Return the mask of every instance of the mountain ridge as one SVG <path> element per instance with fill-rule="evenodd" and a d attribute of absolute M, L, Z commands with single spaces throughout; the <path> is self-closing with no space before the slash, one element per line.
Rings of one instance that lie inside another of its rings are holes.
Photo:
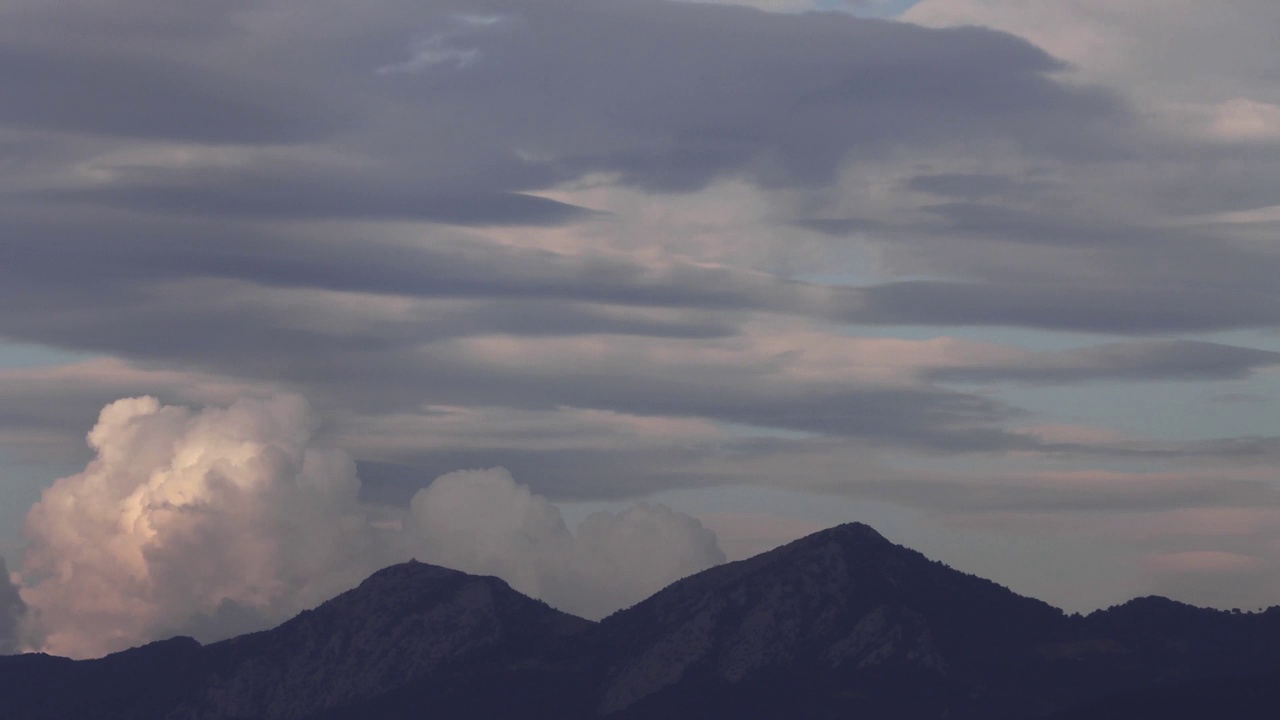
<path fill-rule="evenodd" d="M 594 624 L 516 592 L 502 580 L 413 561 L 378 570 L 354 588 L 274 628 L 202 646 L 191 638 L 172 638 L 86 662 L 36 655 L 0 657 L 0 697 L 22 717 L 34 720 L 92 717 L 125 720 L 330 720 L 417 717 L 425 706 L 440 718 L 699 718 L 713 714 L 740 717 L 1032 718 L 1069 712 L 1083 703 L 1141 702 L 1160 688 L 1187 685 L 1201 698 L 1216 676 L 1280 673 L 1280 607 L 1252 615 L 1209 610 L 1158 597 L 1140 598 L 1080 617 L 892 543 L 866 524 L 852 523 L 824 530 L 762 554 L 693 574 Z"/>

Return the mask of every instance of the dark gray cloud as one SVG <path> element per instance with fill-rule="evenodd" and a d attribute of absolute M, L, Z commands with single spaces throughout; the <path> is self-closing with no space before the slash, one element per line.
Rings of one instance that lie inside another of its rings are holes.
<path fill-rule="evenodd" d="M 136 48 L 138 43 L 156 42 L 160 40 L 180 40 L 187 43 L 215 38 L 224 39 L 237 30 L 243 30 L 243 25 L 237 26 L 237 14 L 266 5 L 260 0 L 209 0 L 192 7 L 176 7 L 161 0 L 118 0 L 108 8 L 93 0 L 61 0 L 52 3 L 35 0 L 14 0 L 4 6 L 14 21 L 6 26 L 3 37 L 30 41 L 35 38 L 50 37 L 73 39 L 81 45 L 104 45 Z"/>
<path fill-rule="evenodd" d="M 918 175 L 911 178 L 905 185 L 906 189 L 959 199 L 976 200 L 997 196 L 1007 198 L 1028 196 L 1036 188 L 1038 181 L 1032 178 L 990 174 L 964 173 L 944 173 L 940 174 Z"/>
<path fill-rule="evenodd" d="M 835 236 L 856 233 L 860 242 L 870 238 L 900 280 L 847 290 L 842 317 L 866 323 L 989 326 L 1005 326 L 1134 335 L 1276 327 L 1280 300 L 1273 279 L 1280 270 L 1280 257 L 1266 246 L 1268 226 L 1214 220 L 1197 215 L 1280 203 L 1280 177 L 1265 178 L 1253 159 L 1240 157 L 1237 149 L 1204 150 L 1199 160 L 1212 169 L 1207 176 L 1188 175 L 1191 164 L 1177 157 L 1178 151 L 1161 146 L 1146 149 L 1153 165 L 1167 169 L 1146 183 L 1126 160 L 1112 167 L 1047 171 L 1019 175 L 914 173 L 903 182 L 906 188 L 949 199 L 940 203 L 930 197 L 899 212 L 894 222 L 803 220 L 805 226 Z M 1233 176 L 1221 172 L 1223 166 L 1249 168 Z M 1246 192 L 1253 197 L 1245 203 L 1225 199 Z M 1145 214 L 1154 208 L 1186 218 Z"/>
<path fill-rule="evenodd" d="M 249 223 L 216 219 L 204 224 L 169 218 L 118 218 L 111 237 L 103 237 L 95 215 L 80 219 L 57 219 L 12 206 L 13 211 L 0 244 L 14 262 L 0 269 L 16 308 L 33 306 L 19 297 L 72 298 L 89 288 L 102 311 L 114 295 L 127 300 L 139 287 L 159 281 L 217 278 L 245 281 L 268 287 L 301 288 L 421 297 L 555 299 L 642 306 L 807 311 L 818 305 L 822 290 L 731 268 L 677 262 L 658 270 L 627 259 L 592 253 L 567 254 L 507 246 L 446 231 L 425 231 L 423 243 L 410 246 L 347 236 L 300 236 Z"/>
<path fill-rule="evenodd" d="M 224 217 L 235 216 L 270 219 L 384 219 L 417 220 L 457 225 L 555 225 L 591 214 L 589 210 L 540 197 L 513 192 L 422 186 L 410 178 L 390 184 L 383 178 L 308 178 L 308 168 L 292 168 L 293 172 L 258 173 L 249 167 L 232 171 L 215 169 L 198 172 L 137 171 L 105 188 L 32 192 L 26 199 L 47 201 L 57 200 L 125 207 L 140 211 Z"/>
<path fill-rule="evenodd" d="M 123 14 L 161 18 L 146 25 L 162 59 L 105 45 L 88 61 L 64 43 L 12 50 L 80 79 L 79 62 L 104 76 L 91 87 L 142 93 L 118 99 L 58 92 L 68 123 L 104 123 L 95 132 L 167 139 L 199 136 L 212 141 L 281 142 L 288 137 L 251 137 L 241 126 L 270 134 L 295 122 L 274 123 L 265 117 L 344 118 L 330 145 L 342 162 L 268 155 L 234 168 L 192 164 L 180 170 L 136 165 L 116 167 L 108 181 L 17 195 L 19 202 L 87 203 L 211 219 L 206 226 L 169 227 L 151 245 L 117 215 L 70 234 L 40 224 L 10 242 L 33 266 L 12 266 L 27 283 L 41 282 L 40 256 L 59 262 L 49 273 L 70 279 L 79 264 L 99 279 L 115 265 L 153 278 L 201 273 L 283 285 L 413 293 L 526 292 L 498 258 L 465 268 L 431 250 L 370 252 L 364 242 L 290 244 L 225 225 L 227 218 L 414 218 L 461 224 L 558 223 L 582 217 L 582 209 L 521 193 L 594 171 L 619 173 L 625 182 L 668 191 L 692 189 L 731 172 L 770 186 L 825 184 L 843 163 L 909 146 L 914 152 L 987 138 L 1073 162 L 1110 153 L 1133 125 L 1121 102 L 1103 92 L 1057 81 L 1062 64 L 1018 38 L 975 28 L 942 31 L 835 15 L 779 16 L 737 8 L 657 2 L 523 4 L 499 2 L 384 3 L 356 23 L 340 12 L 299 21 L 296 30 L 217 22 L 187 51 L 166 44 L 199 26 L 149 3 L 129 3 Z M 1058 275 L 1054 283 L 1011 283 L 1009 274 L 973 285 L 893 284 L 857 292 L 859 311 L 837 316 L 873 323 L 953 323 L 1137 332 L 1208 329 L 1274 323 L 1274 298 L 1266 289 L 1249 297 L 1234 286 L 1183 289 L 1171 282 L 1109 292 Z M 1133 246 L 1115 233 L 1016 216 L 995 206 L 955 204 L 930 208 L 944 220 L 934 234 L 977 236 L 1093 247 Z M 572 297 L 590 276 L 624 302 L 700 303 L 716 281 L 704 273 L 630 292 L 616 270 L 591 262 L 544 278 L 549 291 Z M 961 199 L 1027 193 L 1031 186 L 1010 176 L 935 172 L 914 177 L 907 187 Z M 1205 264 L 1192 261 L 1221 248 L 1180 249 L 1194 272 L 1251 268 L 1253 278 L 1274 277 L 1244 253 Z M 178 77 L 187 94 L 209 84 L 212 98 L 266 113 L 251 117 L 151 86 L 152 77 Z M 213 19 L 281 12 L 285 3 L 222 3 L 208 12 Z M 880 222 L 818 219 L 806 223 L 825 232 L 879 229 Z M 278 88 L 286 85 L 308 93 L 324 83 L 324 95 L 348 100 L 314 108 Z M 1116 264 L 1128 271 L 1151 258 L 1153 239 Z M 67 24 L 65 5 L 20 21 Z M 48 75 L 17 63 L 15 89 Z M 720 294 L 721 302 L 751 309 L 762 304 L 740 293 Z M 235 58 L 208 54 L 231 35 L 241 47 Z M 508 268 L 546 265 L 538 258 L 512 256 Z M 13 102 L 21 112 L 44 113 L 39 103 Z M 178 101 L 195 120 L 165 110 Z M 40 116 L 32 121 L 57 126 L 57 118 Z M 212 72 L 218 81 L 186 80 Z"/>
<path fill-rule="evenodd" d="M 241 372 L 306 388 L 308 396 L 359 410 L 390 409 L 409 410 L 422 405 L 491 406 L 549 410 L 562 406 L 611 410 L 640 416 L 699 417 L 754 427 L 874 439 L 881 442 L 959 451 L 1003 449 L 1026 446 L 1030 440 L 1000 431 L 997 424 L 1018 412 L 989 398 L 928 387 L 890 389 L 839 382 L 793 380 L 764 373 L 756 366 L 651 365 L 645 360 L 578 363 L 571 352 L 557 363 L 492 363 L 446 346 L 436 351 L 368 354 L 357 351 L 308 360 L 299 357 L 282 373 L 267 354 L 242 360 Z M 349 383 L 350 367 L 361 367 L 367 375 L 357 384 Z M 199 362 L 197 357 L 183 355 L 183 362 Z"/>
<path fill-rule="evenodd" d="M 341 27 L 342 11 L 299 22 L 293 34 L 274 23 L 268 32 L 219 28 L 187 50 L 171 45 L 184 31 L 160 24 L 150 39 L 162 56 L 101 44 L 90 54 L 49 36 L 49 44 L 14 52 L 7 122 L 111 135 L 251 143 L 298 141 L 323 128 L 339 133 L 331 147 L 361 161 L 320 167 L 264 158 L 257 172 L 189 171 L 178 178 L 136 174 L 75 191 L 70 197 L 183 212 L 315 216 L 387 214 L 469 223 L 554 219 L 553 205 L 532 209 L 533 199 L 509 195 L 597 171 L 621 174 L 623 182 L 668 191 L 695 189 L 726 173 L 745 174 L 768 186 L 813 185 L 830 181 L 843 162 L 855 156 L 882 156 L 900 144 L 931 146 L 978 139 L 1014 140 L 1033 153 L 1077 154 L 1102 142 L 1093 127 L 1128 124 L 1122 105 L 1103 92 L 1059 83 L 1052 76 L 1063 67 L 1039 49 L 1014 37 L 975 28 L 941 31 L 843 16 L 778 16 L 738 8 L 631 0 L 616 3 L 388 2 L 369 7 L 363 20 Z M 243 17 L 287 11 L 287 2 L 243 3 Z M 360 181 L 371 166 L 383 176 L 370 186 Z M 235 43 L 236 57 L 214 53 Z M 15 18 L 18 27 L 42 19 Z"/>
<path fill-rule="evenodd" d="M 19 652 L 19 624 L 26 611 L 26 607 L 19 594 L 18 587 L 11 582 L 4 558 L 0 556 L 0 655 Z"/>
<path fill-rule="evenodd" d="M 827 235 L 837 237 L 860 232 L 881 230 L 885 229 L 884 224 L 870 219 L 853 217 L 822 217 L 820 218 L 806 218 L 793 221 L 793 224 L 802 227 Z"/>
<path fill-rule="evenodd" d="M 0 368 L 0 450 L 57 478 L 87 461 L 84 435 L 101 406 L 121 396 L 156 395 L 165 403 L 223 407 L 239 397 L 297 392 L 317 410 L 319 445 L 347 449 L 358 463 L 365 502 L 399 506 L 441 473 L 503 465 L 542 496 L 613 501 L 668 490 L 743 485 L 826 493 L 914 508 L 920 524 L 1022 522 L 1030 545 L 1049 544 L 1046 527 L 1108 527 L 1118 535 L 1169 513 L 1280 508 L 1272 481 L 1280 444 L 1256 400 L 1273 396 L 1280 309 L 1278 124 L 1266 127 L 1273 13 L 1252 13 L 1253 50 L 1227 58 L 1241 82 L 1215 75 L 1216 50 L 1187 62 L 1184 46 L 1226 37 L 1191 20 L 1185 42 L 1167 43 L 1175 13 L 1130 15 L 1118 29 L 1084 26 L 1127 71 L 1070 66 L 1019 37 L 976 27 L 938 30 L 837 14 L 777 15 L 740 7 L 647 0 L 207 0 L 10 0 L 0 17 L 0 337 L 114 356 L 59 370 Z M 1116 410 L 1132 385 L 1151 379 L 1203 411 L 1204 416 L 1149 423 Z M 163 628 L 213 637 L 260 623 L 252 608 L 229 602 Z M 1182 538 L 1260 557 L 1275 553 L 1274 531 L 1249 529 L 1252 540 Z M 1212 129 L 1216 111 L 1258 109 L 1257 127 Z M 1095 407 L 1074 385 L 1105 382 L 1118 400 Z M 1124 84 L 1150 70 L 1164 78 L 1157 89 Z M 1184 549 L 1169 540 L 1143 535 L 1144 551 Z M 0 649 L 13 642 L 10 615 L 0 612 Z M 1034 395 L 1037 413 L 1003 402 Z M 1159 50 L 1136 54 L 1129 37 Z"/>
<path fill-rule="evenodd" d="M 9 69 L 5 83 L 0 86 L 0 126 L 26 127 L 159 140 L 184 140 L 214 143 L 279 143 L 318 139 L 341 124 L 341 115 L 335 107 L 327 112 L 299 97 L 289 106 L 263 101 L 283 88 L 257 85 L 251 78 L 222 76 L 215 72 L 168 60 L 162 63 L 144 55 L 80 53 L 61 46 L 56 54 L 45 48 L 35 49 L 0 45 L 0 63 Z"/>
<path fill-rule="evenodd" d="M 1037 49 L 1017 39 L 971 28 L 931 36 L 912 26 L 829 15 L 775 16 L 741 9 L 671 3 L 624 2 L 607 6 L 568 3 L 544 14 L 495 3 L 513 14 L 508 32 L 479 33 L 466 41 L 481 57 L 466 73 L 428 73 L 404 78 L 406 90 L 419 88 L 491 102 L 508 93 L 521 97 L 535 127 L 562 125 L 548 120 L 578 117 L 615 146 L 559 148 L 561 137 L 529 138 L 572 170 L 618 170 L 628 181 L 666 190 L 695 188 L 724 172 L 745 171 L 766 184 L 826 183 L 850 154 L 879 156 L 901 142 L 940 144 L 961 137 L 1014 138 L 1038 150 L 1059 150 L 1079 142 L 1081 123 L 1124 118 L 1120 105 L 1100 92 L 1059 85 L 1049 76 L 1062 66 Z M 1026 123 L 1033 115 L 1042 127 L 1030 134 Z"/>
<path fill-rule="evenodd" d="M 1182 148 L 1144 127 L 1117 93 L 1069 81 L 1065 65 L 1018 37 L 973 27 L 944 30 L 830 14 L 783 16 L 741 8 L 651 0 L 526 2 L 492 0 L 303 5 L 287 0 L 234 0 L 185 9 L 151 0 L 101 4 L 58 0 L 0 10 L 0 56 L 10 77 L 0 94 L 0 336 L 125 357 L 145 368 L 180 368 L 298 391 L 328 414 L 414 412 L 433 405 L 547 411 L 570 407 L 712 423 L 930 453 L 1047 449 L 1006 426 L 1024 415 L 988 396 L 936 387 L 942 381 L 1061 383 L 1107 380 L 1239 378 L 1276 361 L 1274 352 L 1188 341 L 1130 342 L 935 370 L 914 383 L 855 381 L 850 373 L 790 373 L 783 348 L 751 353 L 715 344 L 747 336 L 760 318 L 838 335 L 842 324 L 1018 327 L 1144 335 L 1280 324 L 1279 260 L 1215 230 L 1091 212 L 1093 173 L 1154 209 L 1177 206 L 1208 212 L 1243 206 L 1228 197 L 1238 190 L 1260 205 L 1273 195 L 1267 163 L 1228 149 Z M 806 227 L 837 253 L 847 234 L 872 247 L 883 268 L 832 267 L 832 274 L 866 270 L 878 280 L 864 287 L 824 287 L 730 260 L 739 238 L 719 238 L 727 252 L 649 257 L 613 240 L 629 231 L 622 217 L 557 192 L 596 174 L 662 203 L 735 180 L 779 202 L 768 214 L 777 255 Z M 551 495 L 598 496 L 724 480 L 694 466 L 721 449 L 697 444 L 657 469 L 637 450 L 524 449 L 495 444 L 407 458 L 430 473 L 503 463 Z M 94 407 L 118 395 L 152 392 L 185 402 L 175 385 L 153 390 L 139 377 L 6 404 L 0 425 L 81 435 Z M 887 210 L 842 184 L 861 172 L 881 173 L 894 205 Z M 1204 181 L 1179 173 L 1120 183 L 1155 157 L 1165 167 L 1211 166 Z M 550 360 L 526 356 L 528 339 L 560 340 L 567 350 Z M 525 232 L 579 232 L 561 245 L 520 246 Z M 483 356 L 464 340 L 513 339 L 503 357 Z"/>

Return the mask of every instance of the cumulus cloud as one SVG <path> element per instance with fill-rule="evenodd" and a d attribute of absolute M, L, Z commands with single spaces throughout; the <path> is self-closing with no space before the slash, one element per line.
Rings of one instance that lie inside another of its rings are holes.
<path fill-rule="evenodd" d="M 20 650 L 19 633 L 19 625 L 26 612 L 26 607 L 20 595 L 18 587 L 11 578 L 4 558 L 0 556 L 0 655 L 15 653 Z"/>
<path fill-rule="evenodd" d="M 639 503 L 620 513 L 596 512 L 584 519 L 573 535 L 556 506 L 518 485 L 504 468 L 455 472 L 440 477 L 413 498 L 406 528 L 411 546 L 423 553 L 423 559 L 470 572 L 499 575 L 519 590 L 586 618 L 597 618 L 635 603 L 675 580 L 725 561 L 714 534 L 695 519 L 659 504 Z"/>
<path fill-rule="evenodd" d="M 241 400 L 228 407 L 194 411 L 141 396 L 108 404 L 87 439 L 98 455 L 82 472 L 57 481 L 28 515 L 23 598 L 36 610 L 34 620 L 48 652 L 85 657 L 119 649 L 236 606 L 269 621 L 315 603 L 353 583 L 369 565 L 373 539 L 355 501 L 359 487 L 352 461 L 344 453 L 310 445 L 313 427 L 305 405 L 297 399 Z"/>
<path fill-rule="evenodd" d="M 0 625 L 0 642 L 16 645 L 15 619 L 24 604 L 31 607 L 31 628 L 40 650 L 77 657 L 95 656 L 180 632 L 209 640 L 264 627 L 350 587 L 378 567 L 413 556 L 466 571 L 499 575 L 518 589 L 564 609 L 595 617 L 636 601 L 676 579 L 723 561 L 715 536 L 691 518 L 659 505 L 640 504 L 619 514 L 599 513 L 586 518 L 575 537 L 554 505 L 517 484 L 505 470 L 449 473 L 416 495 L 406 518 L 389 509 L 376 512 L 359 502 L 360 483 L 349 455 L 315 441 L 316 428 L 306 404 L 296 397 L 276 396 L 199 410 L 162 404 L 152 396 L 119 400 L 105 407 L 87 439 L 96 456 L 82 472 L 56 481 L 27 516 L 22 597 L 0 595 L 5 624 Z"/>

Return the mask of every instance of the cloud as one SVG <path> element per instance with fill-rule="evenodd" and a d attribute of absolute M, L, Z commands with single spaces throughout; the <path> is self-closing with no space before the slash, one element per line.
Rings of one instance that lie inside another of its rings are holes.
<path fill-rule="evenodd" d="M 555 505 L 516 483 L 505 470 L 451 473 L 415 495 L 408 511 L 363 506 L 354 464 L 345 453 L 318 442 L 307 405 L 295 397 L 280 397 L 236 400 L 228 406 L 195 410 L 142 397 L 119 400 L 105 407 L 87 438 L 96 455 L 83 472 L 57 480 L 27 516 L 21 599 L 0 596 L 0 607 L 9 619 L 26 603 L 35 646 L 51 653 L 88 658 L 181 632 L 212 640 L 270 625 L 345 590 L 379 567 L 414 556 L 467 571 L 500 575 L 517 588 L 564 609 L 598 617 L 644 597 L 674 580 L 725 560 L 714 535 L 692 518 L 660 505 L 638 504 L 622 512 L 592 514 L 571 534 Z"/>
<path fill-rule="evenodd" d="M 760 513 L 719 512 L 699 514 L 698 518 L 706 526 L 715 532 L 729 559 L 736 561 L 748 558 L 830 527 L 831 523 Z"/>
<path fill-rule="evenodd" d="M 1242 608 L 1246 610 L 1261 610 L 1272 601 L 1280 587 L 1276 579 L 1280 564 L 1273 548 L 1262 547 L 1258 553 L 1210 549 L 1199 549 L 1151 554 L 1142 560 L 1141 567 L 1148 575 L 1148 581 L 1154 590 L 1168 596 L 1183 598 L 1190 602 L 1222 608 Z"/>
<path fill-rule="evenodd" d="M 730 4 L 751 7 L 770 12 L 793 12 L 832 11 L 855 12 L 861 10 L 880 10 L 882 6 L 891 4 L 894 0 L 677 0 L 681 2 L 703 2 L 717 4 Z"/>
<path fill-rule="evenodd" d="M 906 184 L 907 189 L 945 197 L 972 200 L 995 197 L 1014 197 L 1029 194 L 1035 189 L 1037 184 L 1034 178 L 1021 178 L 1004 175 L 973 173 L 943 173 L 937 174 L 918 175 L 910 178 Z"/>
<path fill-rule="evenodd" d="M 26 606 L 20 595 L 19 588 L 12 580 L 3 557 L 0 557 L 0 655 L 16 653 L 22 650 L 20 639 L 20 624 L 26 613 Z"/>
<path fill-rule="evenodd" d="M 374 540 L 355 501 L 359 486 L 351 461 L 342 453 L 308 445 L 313 429 L 305 405 L 295 399 L 241 400 L 228 407 L 195 411 L 143 397 L 118 401 L 104 408 L 88 439 L 97 456 L 82 473 L 57 480 L 28 515 L 23 594 L 48 652 L 77 656 L 97 655 L 124 648 L 217 612 L 228 602 L 272 620 L 316 603 L 349 586 L 370 570 Z"/>
<path fill-rule="evenodd" d="M 83 428 L 86 418 L 93 418 L 104 405 L 120 398 L 151 393 L 167 401 L 203 405 L 228 405 L 241 396 L 270 396 L 274 391 L 268 387 L 204 373 L 134 365 L 111 358 L 96 358 L 59 365 L 0 369 L 0 444 L 15 457 L 32 461 L 73 461 L 82 464 L 87 460 Z"/>
<path fill-rule="evenodd" d="M 204 168 L 193 170 L 162 168 L 115 171 L 110 185 L 52 191 L 39 198 L 33 192 L 31 199 L 127 207 L 137 210 L 268 219 L 335 219 L 414 220 L 466 226 L 557 225 L 590 216 L 591 210 L 528 194 L 502 191 L 426 190 L 414 184 L 380 178 L 326 178 L 324 167 L 257 167 L 250 165 L 230 169 Z M 307 171 L 320 175 L 308 178 Z"/>
<path fill-rule="evenodd" d="M 1273 291 L 1251 292 L 1225 286 L 1177 287 L 1163 283 L 1125 286 L 1109 283 L 1071 283 L 1063 279 L 1041 284 L 1009 279 L 991 284 L 938 281 L 903 281 L 854 290 L 849 296 L 848 320 L 870 324 L 1009 326 L 1037 329 L 1125 334 L 1149 334 L 1165 332 L 1199 332 L 1272 326 L 1279 320 Z M 1274 265 L 1274 260 L 1259 258 L 1263 266 Z"/>
<path fill-rule="evenodd" d="M 1280 106 L 1270 103 L 1259 102 L 1245 98 L 1236 98 L 1219 104 L 1215 110 L 1214 117 L 1209 129 L 1211 134 L 1221 139 L 1229 141 L 1273 141 L 1280 138 Z"/>
<path fill-rule="evenodd" d="M 459 36 L 465 37 L 470 32 L 486 28 L 505 21 L 502 15 L 484 15 L 462 14 L 452 17 L 454 30 L 438 33 L 416 40 L 412 44 L 411 56 L 408 60 L 379 67 L 374 72 L 378 74 L 423 72 L 437 65 L 448 65 L 455 69 L 464 69 L 481 59 L 481 52 L 475 47 L 456 47 L 453 41 Z"/>
<path fill-rule="evenodd" d="M 328 420 L 347 412 L 401 415 L 441 406 L 548 412 L 566 408 L 843 436 L 944 451 L 1018 447 L 998 425 L 1019 412 L 992 399 L 930 387 L 927 373 L 909 388 L 839 373 L 811 373 L 786 344 L 844 337 L 848 324 L 1006 325 L 1133 334 L 1273 324 L 1275 262 L 1227 245 L 1116 224 L 1081 228 L 1080 202 L 1061 202 L 1063 217 L 1044 216 L 1064 192 L 1093 187 L 1091 174 L 1144 157 L 1151 143 L 1131 141 L 1139 123 L 1118 93 L 1063 80 L 1067 66 L 1023 39 L 977 28 L 936 29 L 839 15 L 779 15 L 732 7 L 656 2 L 381 2 L 303 12 L 290 0 L 220 3 L 184 12 L 132 0 L 104 15 L 90 4 L 60 0 L 6 12 L 5 33 L 33 38 L 21 50 L 44 63 L 100 66 L 103 87 L 133 87 L 129 70 L 143 47 L 155 57 L 153 75 L 205 78 L 241 106 L 284 119 L 272 138 L 214 131 L 191 138 L 165 127 L 164 99 L 133 97 L 135 133 L 94 125 L 99 98 L 64 110 L 76 121 L 74 141 L 15 120 L 6 132 L 54 147 L 0 185 L 6 262 L 0 273 L 0 334 L 303 393 Z M 952 371 L 973 377 L 1055 382 L 1138 377 L 1147 366 L 1197 379 L 1242 374 L 1263 361 L 1237 351 L 1217 370 L 1170 345 L 1146 353 L 1143 367 L 1091 360 L 1042 358 Z M 810 332 L 773 332 L 773 345 L 732 344 L 760 318 L 781 315 Z M 794 276 L 807 268 L 868 274 L 865 284 L 830 288 Z M 297 95 L 331 130 L 319 136 L 293 135 Z M 467 54 L 378 75 L 422 49 Z M 128 39 L 88 42 L 93 22 L 130 28 Z M 636 215 L 668 218 L 687 205 L 681 224 L 644 224 Z M 903 276 L 946 279 L 894 283 Z M 725 222 L 749 216 L 747 230 Z"/>
<path fill-rule="evenodd" d="M 243 77 L 234 79 L 212 70 L 192 66 L 172 59 L 160 64 L 143 55 L 70 51 L 68 47 L 28 50 L 11 46 L 0 48 L 0 62 L 14 70 L 13 81 L 0 88 L 0 125 L 95 133 L 111 136 L 218 143 L 273 143 L 318 139 L 334 128 L 325 126 L 335 117 L 327 113 L 307 112 L 307 97 L 297 97 L 298 105 L 291 109 L 259 101 L 274 88 L 257 86 Z"/>
<path fill-rule="evenodd" d="M 1205 378 L 1229 379 L 1246 377 L 1256 369 L 1280 364 L 1280 353 L 1206 342 L 1188 341 L 1143 341 L 1099 345 L 1059 352 L 1026 353 L 1007 364 L 996 361 L 972 367 L 941 367 L 931 372 L 933 377 L 946 380 L 985 381 L 1001 380 L 1040 383 L 1067 383 L 1093 379 L 1169 380 Z"/>
<path fill-rule="evenodd" d="M 1145 379 L 1181 380 L 1184 397 L 1268 396 L 1280 311 L 1274 238 L 1280 190 L 1272 66 L 1278 4 L 1252 0 L 1210 10 L 1191 0 L 1170 0 L 1162 10 L 1106 1 L 925 0 L 904 22 L 651 0 L 374 0 L 364 3 L 222 0 L 183 5 L 152 0 L 13 0 L 0 7 L 0 57 L 9 69 L 0 118 L 0 338 L 110 356 L 63 368 L 0 373 L 0 438 L 4 451 L 57 463 L 41 480 L 83 467 L 82 426 L 108 400 L 146 393 L 167 404 L 229 405 L 238 394 L 306 396 L 322 423 L 307 447 L 342 447 L 368 474 L 356 500 L 406 505 L 427 479 L 460 468 L 507 466 L 532 492 L 552 499 L 627 498 L 671 488 L 756 483 L 890 497 L 907 504 L 1069 506 L 1062 498 L 911 484 L 941 462 L 979 478 L 1027 478 L 1041 469 L 1163 471 L 1174 462 L 1202 470 L 1188 486 L 1276 457 L 1262 414 L 1205 412 L 1177 422 L 1191 441 L 1109 442 L 1100 436 L 1019 432 L 1010 425 L 1104 424 Z M 262 610 L 252 601 L 231 599 L 182 622 L 230 627 Z M 1117 401 L 1084 407 L 1099 395 L 1045 386 L 1107 382 Z M 774 9 L 804 9 L 802 0 L 744 0 Z M 1185 502 L 1211 501 L 1178 485 Z"/>
<path fill-rule="evenodd" d="M 136 46 L 162 48 L 159 61 L 142 62 L 134 52 L 110 44 L 72 53 L 80 44 L 55 41 L 68 27 L 66 2 L 4 18 L 9 26 L 45 28 L 35 59 L 15 66 L 13 123 L 70 126 L 85 134 L 270 145 L 239 173 L 198 162 L 172 184 L 148 162 L 100 182 L 74 183 L 63 203 L 93 199 L 116 206 L 261 215 L 412 214 L 414 203 L 444 222 L 502 222 L 524 213 L 550 221 L 558 208 L 514 193 L 542 189 L 595 172 L 614 173 L 626 184 L 653 189 L 688 191 L 729 175 L 745 175 L 769 186 L 811 185 L 832 179 L 849 156 L 880 156 L 897 143 L 936 145 L 1012 136 L 1032 152 L 1056 154 L 1101 123 L 1123 122 L 1124 109 L 1103 93 L 1054 81 L 1059 63 L 1029 44 L 1007 35 L 977 29 L 935 30 L 837 15 L 777 15 L 724 6 L 645 1 L 532 4 L 502 1 L 412 3 L 383 0 L 354 13 L 330 7 L 292 23 L 278 23 L 272 13 L 297 13 L 294 2 L 259 2 L 201 40 L 218 48 L 235 41 L 236 57 L 212 54 L 200 43 L 174 43 L 175 29 L 153 25 Z M 42 78 L 80 77 L 95 76 L 95 93 L 36 93 Z M 307 121 L 330 125 L 329 152 L 317 153 L 299 141 L 316 139 Z M 458 17 L 503 16 L 502 23 L 467 24 Z M 744 37 L 769 37 L 769 43 L 743 43 Z"/>
<path fill-rule="evenodd" d="M 405 527 L 413 548 L 419 548 L 427 561 L 475 573 L 499 575 L 523 592 L 541 598 L 560 609 L 594 619 L 637 602 L 676 580 L 725 561 L 714 534 L 695 519 L 664 506 L 639 503 L 620 513 L 600 512 L 590 514 L 572 534 L 555 506 L 516 483 L 505 469 L 462 471 L 443 475 L 413 497 Z"/>
<path fill-rule="evenodd" d="M 1014 0 L 924 0 L 903 14 L 906 20 L 937 27 L 973 24 L 1004 30 L 1026 38 L 1072 64 L 1078 78 L 1122 86 L 1151 107 L 1152 115 L 1171 115 L 1180 120 L 1200 109 L 1245 90 L 1268 87 L 1267 66 L 1272 56 L 1266 42 L 1280 16 L 1273 4 L 1263 0 L 1242 0 L 1206 15 L 1194 0 L 1163 0 L 1158 6 L 1107 2 L 1103 0 L 1065 0 L 1051 4 L 1025 3 Z"/>

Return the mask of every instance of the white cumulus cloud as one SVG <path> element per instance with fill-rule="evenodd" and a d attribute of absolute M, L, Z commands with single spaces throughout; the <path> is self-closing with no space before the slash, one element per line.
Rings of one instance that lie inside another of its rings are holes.
<path fill-rule="evenodd" d="M 620 513 L 593 513 L 573 535 L 556 506 L 519 484 L 503 469 L 449 473 L 416 494 L 408 510 L 379 511 L 380 523 L 359 499 L 360 481 L 346 452 L 317 443 L 308 406 L 298 398 L 241 399 L 226 407 L 199 409 L 163 405 L 152 396 L 119 400 L 105 407 L 87 439 L 96 456 L 82 472 L 56 481 L 27 516 L 21 596 L 7 600 L 0 585 L 0 649 L 18 646 L 16 619 L 24 605 L 31 608 L 24 625 L 32 649 L 76 657 L 92 657 L 182 632 L 206 641 L 267 626 L 353 586 L 374 569 L 413 557 L 470 572 L 498 575 L 518 589 L 571 612 L 595 618 L 639 600 L 672 581 L 725 560 L 712 533 L 694 519 L 660 505 L 638 504 Z"/>
<path fill-rule="evenodd" d="M 23 597 L 36 611 L 34 619 L 48 652 L 76 656 L 100 655 L 226 613 L 229 607 L 273 620 L 327 598 L 371 568 L 371 535 L 355 498 L 360 486 L 351 461 L 343 452 L 310 446 L 312 427 L 305 404 L 296 399 L 240 400 L 229 407 L 195 411 L 143 397 L 108 404 L 87 439 L 98 456 L 80 473 L 57 481 L 28 514 Z"/>
<path fill-rule="evenodd" d="M 714 534 L 695 519 L 660 504 L 638 503 L 619 513 L 595 512 L 582 521 L 575 534 L 570 531 L 556 506 L 519 485 L 504 468 L 449 473 L 414 495 L 405 527 L 412 549 L 424 560 L 478 574 L 494 574 L 507 580 L 513 587 L 567 611 L 594 619 L 639 601 L 673 581 L 725 561 Z"/>

